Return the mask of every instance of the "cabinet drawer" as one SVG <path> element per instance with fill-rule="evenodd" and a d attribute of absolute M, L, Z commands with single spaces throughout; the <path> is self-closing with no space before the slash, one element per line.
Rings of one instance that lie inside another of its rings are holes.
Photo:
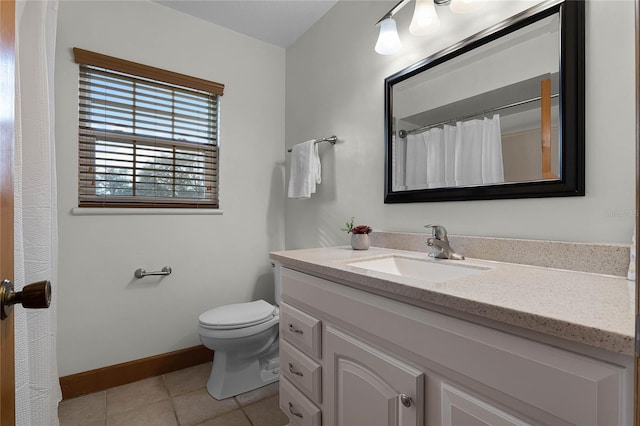
<path fill-rule="evenodd" d="M 317 358 L 321 358 L 321 321 L 283 302 L 281 305 L 280 331 L 280 335 L 304 352 Z"/>
<path fill-rule="evenodd" d="M 312 400 L 317 403 L 321 403 L 321 374 L 322 370 L 320 365 L 288 343 L 283 340 L 280 346 L 280 372 Z"/>
<path fill-rule="evenodd" d="M 279 391 L 280 407 L 284 413 L 288 416 L 291 426 L 321 426 L 321 410 L 316 406 L 298 390 L 285 378 L 281 376 Z"/>

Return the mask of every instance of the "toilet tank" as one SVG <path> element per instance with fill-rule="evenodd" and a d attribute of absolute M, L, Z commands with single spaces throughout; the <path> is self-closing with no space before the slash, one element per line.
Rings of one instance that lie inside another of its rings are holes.
<path fill-rule="evenodd" d="M 274 302 L 278 307 L 281 301 L 282 279 L 282 267 L 281 263 L 277 261 L 273 261 L 274 269 L 273 267 L 274 279 Z"/>

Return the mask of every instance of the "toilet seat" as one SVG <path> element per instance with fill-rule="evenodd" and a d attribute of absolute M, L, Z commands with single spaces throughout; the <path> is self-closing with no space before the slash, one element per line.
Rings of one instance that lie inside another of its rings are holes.
<path fill-rule="evenodd" d="M 252 302 L 233 304 L 223 306 L 206 311 L 199 316 L 199 322 L 201 327 L 212 330 L 231 330 L 250 327 L 265 323 L 277 316 L 277 308 L 263 300 L 257 300 Z"/>

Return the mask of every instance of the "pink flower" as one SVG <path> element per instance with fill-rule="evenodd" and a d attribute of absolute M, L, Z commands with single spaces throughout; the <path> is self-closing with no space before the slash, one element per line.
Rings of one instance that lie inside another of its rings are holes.
<path fill-rule="evenodd" d="M 366 225 L 359 225 L 352 228 L 351 231 L 354 234 L 367 234 L 371 233 L 373 229 L 370 227 Z"/>

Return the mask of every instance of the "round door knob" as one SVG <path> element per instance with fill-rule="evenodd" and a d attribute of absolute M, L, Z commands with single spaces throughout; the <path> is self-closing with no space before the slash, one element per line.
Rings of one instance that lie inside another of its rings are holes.
<path fill-rule="evenodd" d="M 51 283 L 47 280 L 41 281 L 24 286 L 21 292 L 15 292 L 13 284 L 10 280 L 3 280 L 0 284 L 0 319 L 4 319 L 8 317 L 12 310 L 12 306 L 19 303 L 25 308 L 36 309 L 49 308 L 51 300 Z"/>

